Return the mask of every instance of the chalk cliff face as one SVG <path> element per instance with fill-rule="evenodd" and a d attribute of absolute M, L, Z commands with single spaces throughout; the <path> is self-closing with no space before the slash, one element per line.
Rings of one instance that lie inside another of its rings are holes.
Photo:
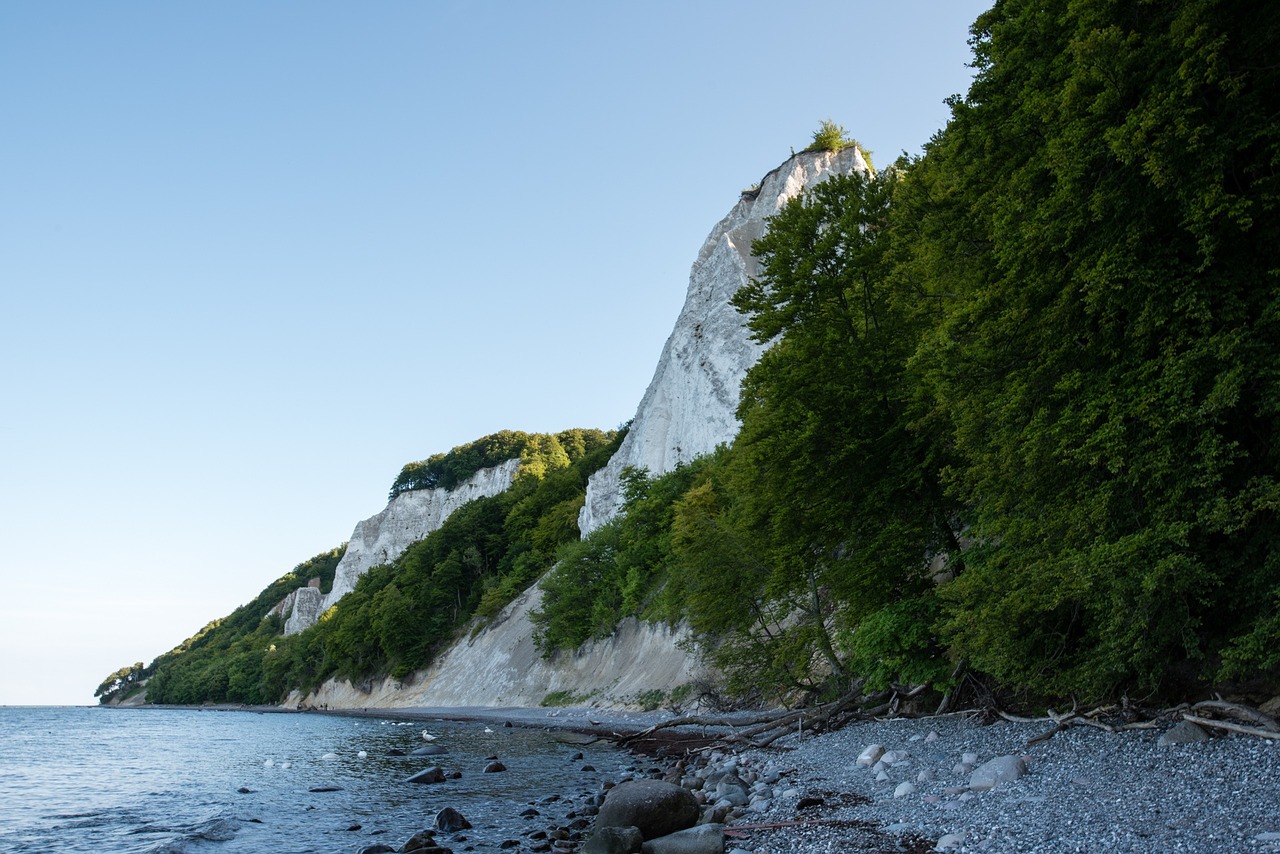
<path fill-rule="evenodd" d="M 685 303 L 622 445 L 607 465 L 590 477 L 586 501 L 578 520 L 583 536 L 613 518 L 621 504 L 620 475 L 625 466 L 644 467 L 653 475 L 662 474 L 733 439 L 740 426 L 736 416 L 741 381 L 763 352 L 763 346 L 751 341 L 740 317 L 728 300 L 758 272 L 750 244 L 764 233 L 768 219 L 792 198 L 830 175 L 871 171 L 857 146 L 852 146 L 839 152 L 800 152 L 764 177 L 757 193 L 747 193 L 709 235 L 693 265 Z"/>
<path fill-rule="evenodd" d="M 732 440 L 740 427 L 736 417 L 740 383 L 765 347 L 754 343 L 728 299 L 758 271 L 750 246 L 766 230 L 766 219 L 801 192 L 829 176 L 870 171 L 860 151 L 853 147 L 840 152 L 805 152 L 794 156 L 764 177 L 758 192 L 746 193 L 709 236 L 694 262 L 684 305 L 625 440 L 608 464 L 591 477 L 578 523 L 584 535 L 614 517 L 621 502 L 619 483 L 624 466 L 641 466 L 658 475 Z M 667 692 L 697 678 L 700 668 L 695 656 L 681 648 L 685 633 L 628 619 L 609 639 L 591 642 L 577 651 L 543 659 L 536 648 L 528 615 L 541 601 L 542 591 L 534 586 L 509 606 L 499 619 L 475 635 L 458 641 L 431 666 L 402 683 L 389 678 L 378 683 L 355 687 L 343 680 L 331 680 L 305 698 L 296 693 L 286 702 L 334 707 L 380 707 L 537 706 L 549 693 L 564 692 L 597 706 L 633 706 L 638 695 L 656 690 Z M 317 615 L 351 587 L 359 573 L 400 553 L 409 543 L 426 535 L 423 528 L 392 535 L 400 500 L 410 501 L 408 492 L 377 516 L 356 527 L 331 594 L 315 606 Z M 494 474 L 488 482 L 495 493 L 510 483 L 510 474 Z M 309 609 L 304 589 L 295 605 L 295 614 Z M 406 516 L 424 517 L 425 511 L 405 509 Z"/>
<path fill-rule="evenodd" d="M 402 682 L 389 678 L 360 686 L 338 679 L 329 680 L 307 696 L 296 691 L 285 700 L 286 707 L 377 708 L 498 706 L 505 707 L 538 707 L 549 694 L 561 692 L 576 704 L 613 708 L 639 705 L 641 694 L 658 690 L 664 692 L 696 681 L 705 675 L 697 660 L 677 645 L 687 632 L 628 618 L 609 639 L 591 641 L 575 652 L 560 652 L 544 660 L 533 642 L 528 613 L 540 605 L 542 592 L 536 585 L 525 592 L 482 632 L 454 644 L 434 665 Z"/>
<path fill-rule="evenodd" d="M 407 491 L 396 496 L 381 513 L 356 524 L 345 553 L 335 571 L 334 583 L 329 594 L 321 596 L 319 589 L 304 587 L 290 594 L 278 608 L 289 614 L 284 631 L 286 635 L 297 634 L 315 623 L 319 616 L 346 594 L 354 589 L 357 579 L 372 567 L 393 561 L 411 545 L 436 530 L 455 510 L 474 499 L 493 496 L 506 490 L 513 483 L 520 459 L 511 459 L 491 468 L 483 469 L 451 490 L 433 489 Z"/>

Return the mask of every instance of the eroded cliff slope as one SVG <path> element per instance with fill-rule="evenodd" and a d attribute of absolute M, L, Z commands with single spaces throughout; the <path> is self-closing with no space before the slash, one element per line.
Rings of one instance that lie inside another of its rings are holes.
<path fill-rule="evenodd" d="M 838 152 L 820 151 L 798 153 L 765 176 L 756 192 L 743 193 L 741 199 L 710 233 L 693 264 L 684 305 L 621 447 L 608 464 L 589 479 L 586 502 L 578 520 L 584 536 L 613 517 L 621 505 L 620 475 L 627 466 L 647 468 L 652 475 L 662 474 L 733 439 L 740 426 L 736 416 L 741 381 L 764 349 L 752 340 L 729 299 L 758 272 L 751 250 L 752 242 L 764 233 L 767 218 L 804 190 L 831 175 L 870 171 L 858 146 L 849 146 Z"/>

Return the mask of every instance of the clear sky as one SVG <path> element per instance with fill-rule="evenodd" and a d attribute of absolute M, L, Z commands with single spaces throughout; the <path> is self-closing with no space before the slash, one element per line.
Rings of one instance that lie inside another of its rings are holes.
<path fill-rule="evenodd" d="M 839 122 L 883 163 L 919 149 L 948 117 L 944 99 L 968 88 L 968 25 L 989 3 L 979 0 L 652 1 L 643 3 L 258 0 L 194 3 L 63 0 L 0 4 L 0 663 L 0 704 L 92 704 L 96 684 L 120 666 L 151 659 L 252 597 L 299 562 L 347 540 L 355 523 L 381 510 L 400 466 L 501 429 L 613 428 L 632 417 L 684 298 L 690 264 L 706 235 L 746 188 L 808 141 L 823 118 Z"/>

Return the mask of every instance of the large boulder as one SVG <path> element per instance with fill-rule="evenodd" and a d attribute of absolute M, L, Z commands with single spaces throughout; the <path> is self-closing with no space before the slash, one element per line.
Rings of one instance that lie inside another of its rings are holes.
<path fill-rule="evenodd" d="M 406 782 L 424 784 L 445 782 L 446 777 L 442 768 L 438 767 L 431 767 L 417 773 L 410 777 Z"/>
<path fill-rule="evenodd" d="M 458 811 L 451 807 L 445 807 L 438 812 L 433 823 L 435 829 L 442 832 L 453 833 L 463 830 L 472 828 L 471 823 Z"/>
<path fill-rule="evenodd" d="M 980 791 L 989 790 L 1003 783 L 1011 782 L 1020 778 L 1027 770 L 1025 763 L 1020 756 L 1007 755 L 995 758 L 983 764 L 972 772 L 969 784 L 969 789 Z"/>
<path fill-rule="evenodd" d="M 410 752 L 409 756 L 430 756 L 447 755 L 449 751 L 444 746 L 433 744 L 429 744 L 417 748 Z"/>
<path fill-rule="evenodd" d="M 692 793 L 677 785 L 657 780 L 635 780 L 622 783 L 611 789 L 600 809 L 596 821 L 596 827 L 636 827 L 646 841 L 692 827 L 699 818 L 700 808 Z"/>

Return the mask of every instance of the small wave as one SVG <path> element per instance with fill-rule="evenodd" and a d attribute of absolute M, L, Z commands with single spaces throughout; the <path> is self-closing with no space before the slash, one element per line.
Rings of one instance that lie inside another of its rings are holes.
<path fill-rule="evenodd" d="M 198 848 L 201 842 L 224 842 L 233 839 L 239 831 L 239 821 L 228 817 L 217 817 L 183 827 L 163 827 L 156 825 L 149 825 L 130 831 L 134 834 L 155 833 L 179 833 L 177 838 L 164 841 L 149 849 L 147 854 L 188 854 Z"/>

